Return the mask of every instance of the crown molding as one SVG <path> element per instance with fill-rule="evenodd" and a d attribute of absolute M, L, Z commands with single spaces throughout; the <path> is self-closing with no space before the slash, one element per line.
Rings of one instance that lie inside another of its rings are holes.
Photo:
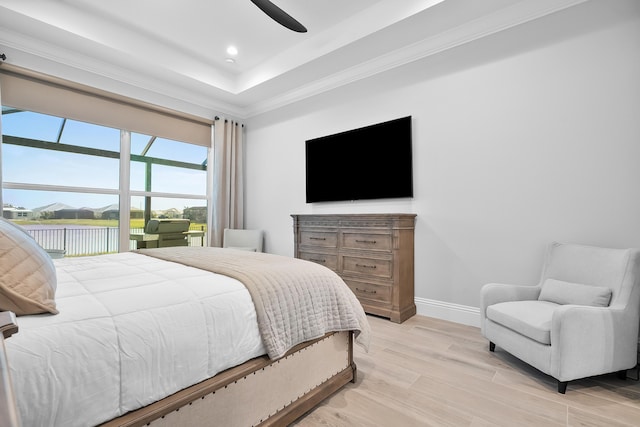
<path fill-rule="evenodd" d="M 247 117 L 258 115 L 340 87 L 413 62 L 522 24 L 585 2 L 590 0 L 542 0 L 535 2 L 523 1 L 509 7 L 448 30 L 437 35 L 412 44 L 318 80 L 263 101 L 257 102 L 245 108 L 244 112 Z"/>

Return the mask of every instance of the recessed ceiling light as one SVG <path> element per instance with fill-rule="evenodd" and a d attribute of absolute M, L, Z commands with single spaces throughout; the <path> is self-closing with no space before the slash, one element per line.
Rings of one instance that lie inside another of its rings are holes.
<path fill-rule="evenodd" d="M 226 57 L 225 62 L 230 63 L 235 63 L 235 60 L 232 58 L 227 58 Z"/>
<path fill-rule="evenodd" d="M 236 56 L 238 53 L 238 51 L 236 47 L 234 46 L 229 46 L 226 51 L 228 55 L 232 56 Z"/>

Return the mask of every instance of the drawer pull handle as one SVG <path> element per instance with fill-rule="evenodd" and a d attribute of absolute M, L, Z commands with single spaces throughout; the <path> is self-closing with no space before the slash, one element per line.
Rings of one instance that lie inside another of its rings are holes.
<path fill-rule="evenodd" d="M 367 293 L 376 294 L 377 292 L 376 290 L 372 290 L 362 289 L 356 287 L 356 291 L 363 292 L 363 293 Z"/>
<path fill-rule="evenodd" d="M 309 239 L 311 240 L 315 240 L 324 241 L 327 239 L 323 237 L 310 237 Z"/>
<path fill-rule="evenodd" d="M 356 264 L 356 267 L 365 268 L 375 269 L 378 267 L 375 265 L 368 265 L 360 264 Z"/>
<path fill-rule="evenodd" d="M 356 243 L 364 243 L 371 244 L 375 244 L 378 242 L 375 240 L 356 240 Z"/>
<path fill-rule="evenodd" d="M 309 260 L 314 262 L 321 263 L 326 263 L 326 260 L 324 259 L 316 259 L 310 258 Z"/>

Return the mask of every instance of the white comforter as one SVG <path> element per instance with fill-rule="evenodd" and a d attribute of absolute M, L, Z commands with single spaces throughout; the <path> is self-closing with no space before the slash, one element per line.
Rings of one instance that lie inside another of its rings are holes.
<path fill-rule="evenodd" d="M 96 257 L 56 259 L 58 275 L 57 304 L 60 314 L 23 316 L 18 318 L 19 332 L 6 342 L 11 374 L 19 405 L 23 426 L 86 426 L 98 424 L 153 402 L 188 386 L 199 382 L 223 370 L 265 353 L 258 329 L 255 310 L 249 293 L 239 281 L 228 277 L 134 253 L 123 253 Z"/>

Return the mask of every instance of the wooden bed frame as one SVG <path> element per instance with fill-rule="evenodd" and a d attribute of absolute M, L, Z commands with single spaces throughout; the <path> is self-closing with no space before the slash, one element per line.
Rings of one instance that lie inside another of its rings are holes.
<path fill-rule="evenodd" d="M 296 346 L 280 359 L 272 362 L 267 356 L 258 357 L 222 372 L 209 379 L 182 390 L 157 402 L 104 423 L 102 427 L 132 427 L 149 425 L 153 427 L 222 425 L 227 426 L 282 426 L 293 422 L 349 382 L 356 382 L 356 367 L 353 361 L 353 332 L 337 332 Z M 16 421 L 6 427 L 20 427 L 7 369 L 3 343 L 0 354 L 0 420 Z M 0 330 L 6 338 L 18 330 L 13 313 L 0 313 Z"/>

